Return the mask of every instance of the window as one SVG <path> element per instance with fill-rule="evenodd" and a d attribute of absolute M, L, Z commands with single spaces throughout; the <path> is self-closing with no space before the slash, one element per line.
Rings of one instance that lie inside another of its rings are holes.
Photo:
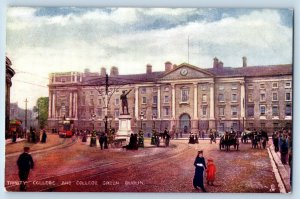
<path fill-rule="evenodd" d="M 207 106 L 203 106 L 202 109 L 202 115 L 205 116 L 207 115 Z"/>
<path fill-rule="evenodd" d="M 146 97 L 142 97 L 142 104 L 146 104 L 147 102 L 147 98 Z"/>
<path fill-rule="evenodd" d="M 278 116 L 279 114 L 278 106 L 277 105 L 273 105 L 272 108 L 272 116 Z"/>
<path fill-rule="evenodd" d="M 208 95 L 204 94 L 202 96 L 202 102 L 207 102 L 207 96 Z"/>
<path fill-rule="evenodd" d="M 153 104 L 157 104 L 157 98 L 158 100 L 157 96 L 153 96 Z"/>
<path fill-rule="evenodd" d="M 225 111 L 225 107 L 219 107 L 219 116 L 224 116 Z"/>
<path fill-rule="evenodd" d="M 254 106 L 248 106 L 247 111 L 248 118 L 249 117 L 254 117 Z"/>
<path fill-rule="evenodd" d="M 238 88 L 238 84 L 234 83 L 233 85 L 232 83 L 232 90 L 237 90 Z"/>
<path fill-rule="evenodd" d="M 272 95 L 272 101 L 278 101 L 278 93 L 277 92 L 273 92 Z"/>
<path fill-rule="evenodd" d="M 253 100 L 252 93 L 248 94 L 248 102 L 253 102 Z"/>
<path fill-rule="evenodd" d="M 164 107 L 164 116 L 169 116 L 170 114 L 170 107 Z"/>
<path fill-rule="evenodd" d="M 237 107 L 235 106 L 233 106 L 231 107 L 232 111 L 232 117 L 237 117 Z"/>
<path fill-rule="evenodd" d="M 207 85 L 202 85 L 202 91 L 203 91 L 207 90 Z"/>
<path fill-rule="evenodd" d="M 169 103 L 169 96 L 164 96 L 164 103 Z"/>
<path fill-rule="evenodd" d="M 219 90 L 224 90 L 224 86 L 219 86 Z"/>
<path fill-rule="evenodd" d="M 100 118 L 102 115 L 102 108 L 97 108 L 97 114 Z"/>
<path fill-rule="evenodd" d="M 141 94 L 145 94 L 146 92 L 146 87 L 142 87 L 141 90 Z"/>
<path fill-rule="evenodd" d="M 261 93 L 260 96 L 260 101 L 266 101 L 266 94 L 265 93 Z"/>
<path fill-rule="evenodd" d="M 84 105 L 85 105 L 85 96 L 82 96 L 81 100 L 81 104 Z"/>
<path fill-rule="evenodd" d="M 266 113 L 266 106 L 264 105 L 260 105 L 260 115 L 265 115 Z"/>
<path fill-rule="evenodd" d="M 115 105 L 118 106 L 120 101 L 119 98 L 116 98 L 115 101 Z"/>
<path fill-rule="evenodd" d="M 285 94 L 285 101 L 291 101 L 291 93 L 289 92 Z"/>
<path fill-rule="evenodd" d="M 290 104 L 287 104 L 285 110 L 285 115 L 287 116 L 291 116 L 292 114 L 292 109 Z"/>
<path fill-rule="evenodd" d="M 224 131 L 225 130 L 225 126 L 224 123 L 220 123 L 219 127 L 219 131 Z"/>
<path fill-rule="evenodd" d="M 278 82 L 273 82 L 272 84 L 272 88 L 278 88 Z"/>
<path fill-rule="evenodd" d="M 181 91 L 181 102 L 188 102 L 189 98 L 189 92 L 188 88 L 183 88 Z"/>
<path fill-rule="evenodd" d="M 94 100 L 92 99 L 90 99 L 90 105 L 93 106 L 94 104 Z"/>
<path fill-rule="evenodd" d="M 169 91 L 169 87 L 167 85 L 165 88 L 164 86 L 164 91 L 167 92 Z"/>
<path fill-rule="evenodd" d="M 233 102 L 237 102 L 237 94 L 232 94 L 232 100 Z"/>
<path fill-rule="evenodd" d="M 289 81 L 290 82 L 285 82 L 285 88 L 291 88 L 291 82 Z"/>
<path fill-rule="evenodd" d="M 152 108 L 152 116 L 154 116 L 154 118 L 157 118 L 157 111 L 158 113 L 157 108 Z"/>
<path fill-rule="evenodd" d="M 237 122 L 233 122 L 232 125 L 232 127 L 235 131 L 238 130 L 238 123 Z"/>
<path fill-rule="evenodd" d="M 66 80 L 65 78 L 61 78 L 61 82 L 63 83 L 67 81 Z"/>
<path fill-rule="evenodd" d="M 260 89 L 265 89 L 265 84 L 261 83 L 263 84 L 260 84 Z"/>
<path fill-rule="evenodd" d="M 224 102 L 224 94 L 219 94 L 218 98 L 219 102 Z"/>
<path fill-rule="evenodd" d="M 158 88 L 157 87 L 153 87 L 152 90 L 153 92 L 157 92 L 158 90 Z"/>
<path fill-rule="evenodd" d="M 248 84 L 248 89 L 253 89 L 253 84 Z"/>
<path fill-rule="evenodd" d="M 119 118 L 119 109 L 115 109 L 115 118 Z"/>

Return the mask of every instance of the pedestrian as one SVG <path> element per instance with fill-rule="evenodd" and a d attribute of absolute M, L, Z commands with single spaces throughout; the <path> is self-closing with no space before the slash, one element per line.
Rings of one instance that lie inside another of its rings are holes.
<path fill-rule="evenodd" d="M 12 137 L 12 143 L 16 143 L 17 137 L 17 133 L 18 132 L 14 131 Z"/>
<path fill-rule="evenodd" d="M 279 141 L 278 132 L 276 132 L 273 139 L 273 143 L 275 150 L 275 152 L 278 152 L 279 150 Z"/>
<path fill-rule="evenodd" d="M 101 133 L 100 138 L 99 136 L 99 141 L 101 150 L 103 150 L 104 140 L 104 133 Z"/>
<path fill-rule="evenodd" d="M 282 164 L 287 164 L 288 147 L 288 144 L 286 140 L 287 139 L 282 139 L 281 145 L 280 147 L 280 151 Z"/>
<path fill-rule="evenodd" d="M 46 143 L 47 135 L 45 130 L 43 130 L 42 136 L 41 143 Z"/>
<path fill-rule="evenodd" d="M 204 188 L 203 179 L 203 175 L 204 171 L 206 168 L 205 160 L 203 156 L 203 151 L 198 151 L 197 157 L 195 159 L 194 164 L 195 168 L 195 172 L 193 181 L 193 185 L 195 189 L 198 189 L 199 186 L 201 188 L 203 192 L 206 192 L 206 189 Z"/>
<path fill-rule="evenodd" d="M 108 139 L 106 133 L 104 136 L 104 149 L 108 149 Z"/>
<path fill-rule="evenodd" d="M 207 166 L 206 175 L 207 185 L 211 185 L 214 186 L 214 184 L 213 184 L 215 180 L 216 168 L 215 163 L 214 165 L 213 159 L 208 159 Z"/>
<path fill-rule="evenodd" d="M 28 147 L 24 147 L 24 151 L 19 157 L 17 161 L 17 165 L 19 170 L 20 188 L 20 191 L 26 191 L 26 185 L 28 178 L 30 170 L 34 168 L 34 163 L 32 157 L 29 153 L 30 148 Z"/>

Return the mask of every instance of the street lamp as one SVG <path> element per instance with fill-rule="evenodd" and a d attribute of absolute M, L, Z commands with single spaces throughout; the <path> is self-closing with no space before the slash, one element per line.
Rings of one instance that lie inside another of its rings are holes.
<path fill-rule="evenodd" d="M 95 126 L 94 122 L 96 117 L 96 114 L 93 113 L 91 116 L 93 126 L 93 130 L 95 130 Z"/>
<path fill-rule="evenodd" d="M 153 114 L 152 117 L 153 125 L 153 129 L 155 129 L 155 124 L 156 114 Z"/>
<path fill-rule="evenodd" d="M 105 117 L 103 119 L 105 126 L 105 132 L 106 134 L 108 130 L 107 127 L 108 116 L 106 114 Z"/>
<path fill-rule="evenodd" d="M 144 117 L 144 113 L 142 112 L 140 113 L 141 125 L 141 131 L 142 129 L 142 124 Z"/>

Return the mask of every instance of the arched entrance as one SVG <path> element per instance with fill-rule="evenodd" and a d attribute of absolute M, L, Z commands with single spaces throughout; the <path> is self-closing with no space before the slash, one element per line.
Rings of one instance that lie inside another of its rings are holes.
<path fill-rule="evenodd" d="M 185 134 L 189 133 L 191 128 L 191 123 L 190 119 L 191 119 L 190 115 L 186 113 L 182 114 L 179 118 L 180 122 L 180 131 L 181 131 Z"/>

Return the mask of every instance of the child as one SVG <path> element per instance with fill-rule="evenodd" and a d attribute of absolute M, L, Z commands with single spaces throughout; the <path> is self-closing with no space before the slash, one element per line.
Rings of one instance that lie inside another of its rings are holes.
<path fill-rule="evenodd" d="M 216 167 L 213 161 L 213 159 L 208 159 L 207 166 L 206 175 L 207 185 L 210 185 L 210 182 L 212 186 L 214 186 L 213 181 L 214 183 L 216 171 Z"/>

